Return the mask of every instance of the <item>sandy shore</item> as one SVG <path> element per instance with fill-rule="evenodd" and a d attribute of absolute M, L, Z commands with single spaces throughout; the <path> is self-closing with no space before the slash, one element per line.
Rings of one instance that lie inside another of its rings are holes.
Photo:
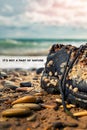
<path fill-rule="evenodd" d="M 0 72 L 0 130 L 20 130 L 18 129 L 25 130 L 84 130 L 82 129 L 86 130 L 87 128 L 87 116 L 77 117 L 79 118 L 75 119 L 69 116 L 64 112 L 63 108 L 60 107 L 61 103 L 56 102 L 56 99 L 61 99 L 61 96 L 59 95 L 53 95 L 49 94 L 41 89 L 41 86 L 40 81 L 42 73 L 41 74 L 42 69 L 27 69 L 29 70 L 23 69 L 10 69 L 12 70 L 5 69 L 1 69 Z M 12 107 L 12 102 L 22 97 L 28 96 L 31 95 L 36 98 L 36 100 L 35 104 L 37 104 L 41 106 L 41 109 L 39 110 L 33 110 L 31 111 L 31 115 L 27 115 L 22 117 L 19 116 L 17 117 L 11 116 L 13 117 L 3 117 L 2 112 L 8 109 L 11 109 Z M 70 111 L 73 113 L 77 112 L 84 111 L 84 110 L 75 106 L 70 108 Z M 26 82 L 24 83 L 30 83 L 30 86 L 24 87 L 20 84 L 22 83 Z M 33 118 L 32 116 L 33 114 Z M 7 83 L 9 84 L 6 84 Z"/>
<path fill-rule="evenodd" d="M 8 51 L 0 52 L 0 55 L 3 56 L 3 55 L 6 56 L 45 56 L 49 53 L 48 52 L 49 49 L 45 50 L 41 50 L 37 51 L 38 50 L 34 51 L 34 50 L 29 51 L 29 50 L 24 52 L 20 50 L 21 51 L 18 50 L 17 52 L 13 50 L 14 51 Z"/>

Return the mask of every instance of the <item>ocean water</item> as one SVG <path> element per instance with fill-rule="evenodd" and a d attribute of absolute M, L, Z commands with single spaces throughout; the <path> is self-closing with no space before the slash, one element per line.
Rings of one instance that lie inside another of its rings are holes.
<path fill-rule="evenodd" d="M 39 55 L 44 56 L 44 55 L 46 56 L 50 47 L 54 44 L 60 43 L 58 44 L 65 44 L 65 45 L 69 44 L 77 46 L 81 46 L 79 45 L 84 44 L 87 42 L 87 39 L 1 39 L 0 42 L 0 55 L 7 55 L 22 56 L 37 56 Z"/>

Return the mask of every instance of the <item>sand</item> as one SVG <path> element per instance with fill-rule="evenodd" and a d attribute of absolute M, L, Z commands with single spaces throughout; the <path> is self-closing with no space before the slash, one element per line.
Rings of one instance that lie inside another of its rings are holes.
<path fill-rule="evenodd" d="M 8 76 L 0 77 L 0 84 L 0 130 L 20 130 L 18 129 L 25 130 L 86 130 L 87 128 L 87 116 L 76 117 L 78 118 L 76 119 L 75 119 L 65 113 L 63 108 L 61 108 L 59 103 L 56 103 L 56 99 L 61 99 L 61 95 L 59 94 L 53 95 L 49 94 L 43 90 L 42 91 L 40 81 L 42 73 L 38 74 L 36 73 L 37 71 L 37 69 L 28 70 L 20 69 L 6 69 L 2 70 L 1 68 L 1 72 L 6 72 L 4 73 Z M 38 104 L 43 104 L 43 108 L 42 106 L 41 110 L 35 111 L 33 113 L 34 115 L 33 120 L 29 121 L 29 116 L 17 117 L 3 117 L 1 112 L 7 109 L 12 108 L 12 102 L 24 96 L 30 96 L 28 95 L 33 95 L 37 97 L 38 99 L 37 105 Z M 8 88 L 3 85 L 3 81 L 4 83 L 6 81 L 10 81 L 14 83 L 19 89 L 20 87 L 20 83 L 23 82 L 31 82 L 32 86 L 32 87 L 25 88 L 23 91 L 23 89 L 20 91 L 16 89 L 13 90 L 11 87 L 10 90 L 8 86 Z M 83 111 L 85 110 L 76 106 L 70 108 L 70 112 L 74 113 L 77 112 Z"/>

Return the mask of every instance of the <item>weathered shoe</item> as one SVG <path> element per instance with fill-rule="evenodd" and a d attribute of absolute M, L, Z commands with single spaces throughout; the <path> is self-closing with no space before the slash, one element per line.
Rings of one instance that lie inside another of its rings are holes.
<path fill-rule="evenodd" d="M 67 46 L 63 45 L 59 44 L 59 45 L 57 44 L 55 45 L 53 45 L 48 55 L 46 65 L 45 63 L 45 67 L 41 80 L 41 87 L 47 91 L 49 93 L 58 93 L 59 91 L 59 87 L 58 89 L 59 84 L 59 80 L 60 80 L 64 71 L 64 69 L 66 65 L 69 55 L 71 49 L 74 49 L 76 51 L 78 48 L 75 47 L 70 45 L 65 45 Z"/>
<path fill-rule="evenodd" d="M 47 62 L 46 62 L 44 71 L 41 78 L 41 87 L 49 93 L 55 94 L 56 93 L 61 93 L 62 95 L 63 102 L 65 101 L 63 100 L 68 100 L 68 101 L 77 105 L 79 105 L 82 107 L 87 107 L 87 44 L 79 47 L 80 48 L 74 47 L 76 46 L 66 45 L 61 45 L 55 44 L 57 45 L 53 45 L 47 57 Z"/>

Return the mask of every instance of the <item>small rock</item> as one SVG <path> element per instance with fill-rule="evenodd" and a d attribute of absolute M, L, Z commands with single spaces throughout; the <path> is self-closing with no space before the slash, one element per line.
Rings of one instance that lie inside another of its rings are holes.
<path fill-rule="evenodd" d="M 39 97 L 37 97 L 36 102 L 37 104 L 42 103 L 43 103 L 43 100 Z"/>
<path fill-rule="evenodd" d="M 2 112 L 2 116 L 10 117 L 19 116 L 23 116 L 31 113 L 30 109 L 19 108 L 15 109 L 17 108 L 13 109 L 8 109 Z"/>
<path fill-rule="evenodd" d="M 57 98 L 56 101 L 57 103 L 62 104 L 62 99 Z"/>
<path fill-rule="evenodd" d="M 63 129 L 66 125 L 64 123 L 60 122 L 54 122 L 53 125 L 54 129 L 59 128 L 59 129 Z"/>
<path fill-rule="evenodd" d="M 29 128 L 25 129 L 28 130 L 32 130 Z"/>
<path fill-rule="evenodd" d="M 66 106 L 68 109 L 73 108 L 75 108 L 75 105 L 71 104 L 66 104 Z M 60 105 L 60 108 L 63 108 L 63 105 Z"/>
<path fill-rule="evenodd" d="M 38 80 L 38 78 L 36 77 L 34 77 L 33 80 Z"/>
<path fill-rule="evenodd" d="M 0 79 L 4 79 L 5 78 L 0 75 Z"/>
<path fill-rule="evenodd" d="M 23 97 L 18 99 L 12 102 L 12 105 L 20 103 L 35 103 L 36 101 L 36 97 L 32 96 L 25 96 Z"/>
<path fill-rule="evenodd" d="M 87 111 L 85 110 L 86 111 L 77 112 L 73 114 L 73 116 L 78 117 L 83 116 L 87 116 Z"/>
<path fill-rule="evenodd" d="M 74 123 L 66 122 L 67 123 L 59 122 L 54 122 L 53 125 L 54 128 L 58 128 L 71 127 L 77 127 L 78 125 L 79 124 L 72 122 Z"/>
<path fill-rule="evenodd" d="M 36 68 L 32 68 L 29 70 L 33 71 L 36 71 Z"/>
<path fill-rule="evenodd" d="M 41 106 L 37 104 L 33 103 L 20 103 L 22 104 L 17 104 L 13 105 L 13 108 L 28 108 L 34 110 L 41 110 Z"/>
<path fill-rule="evenodd" d="M 20 74 L 24 76 L 28 76 L 29 74 L 29 73 L 25 71 L 21 71 L 21 73 Z"/>
<path fill-rule="evenodd" d="M 0 95 L 3 90 L 4 88 L 4 86 L 0 84 Z"/>
<path fill-rule="evenodd" d="M 42 73 L 43 69 L 44 70 L 43 66 L 42 68 L 38 68 L 36 71 L 36 74 L 38 74 Z"/>
<path fill-rule="evenodd" d="M 20 74 L 18 72 L 14 71 L 12 74 L 17 77 L 20 77 Z"/>
<path fill-rule="evenodd" d="M 0 77 L 7 78 L 8 76 L 5 72 L 1 71 L 0 73 Z"/>
<path fill-rule="evenodd" d="M 40 105 L 44 108 L 52 109 L 55 109 L 57 105 L 55 104 L 42 104 Z"/>
<path fill-rule="evenodd" d="M 9 79 L 14 82 L 17 80 L 22 81 L 22 78 L 18 77 L 13 77 L 15 78 Z"/>
<path fill-rule="evenodd" d="M 35 88 L 29 87 L 31 88 L 27 87 L 21 87 L 23 88 L 20 87 L 16 89 L 16 91 L 21 92 L 28 92 L 33 90 Z"/>
<path fill-rule="evenodd" d="M 0 124 L 0 130 L 5 130 L 11 127 L 11 124 L 7 122 L 3 122 L 1 123 Z"/>
<path fill-rule="evenodd" d="M 1 90 L 0 93 L 0 98 L 3 94 L 1 92 L 3 91 L 0 89 Z"/>
<path fill-rule="evenodd" d="M 35 121 L 36 119 L 36 114 L 34 114 L 30 116 L 27 118 L 27 121 Z"/>
<path fill-rule="evenodd" d="M 43 92 L 39 92 L 34 94 L 36 96 L 43 96 L 45 94 Z"/>
<path fill-rule="evenodd" d="M 13 90 L 17 90 L 15 89 L 19 87 L 15 85 L 14 82 L 13 82 L 6 80 L 2 82 L 2 85 L 7 88 L 9 88 Z"/>
<path fill-rule="evenodd" d="M 20 82 L 20 87 L 31 87 L 32 85 L 32 83 L 30 82 L 22 82 L 21 84 Z"/>
<path fill-rule="evenodd" d="M 0 118 L 0 122 L 3 122 L 8 120 L 8 118 L 2 117 Z"/>

